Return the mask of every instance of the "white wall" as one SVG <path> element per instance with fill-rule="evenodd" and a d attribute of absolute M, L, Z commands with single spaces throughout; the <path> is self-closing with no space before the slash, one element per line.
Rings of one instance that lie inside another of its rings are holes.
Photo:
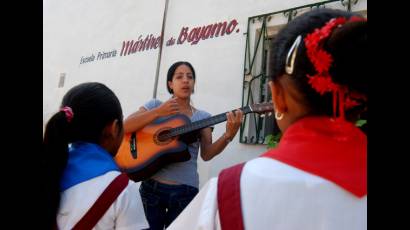
<path fill-rule="evenodd" d="M 44 0 L 43 63 L 43 116 L 44 122 L 56 111 L 63 95 L 72 86 L 85 81 L 96 81 L 103 82 L 115 92 L 121 101 L 125 117 L 137 109 L 152 97 L 158 52 L 159 48 L 124 56 L 111 58 L 79 65 L 80 58 L 100 51 L 121 50 L 122 42 L 151 34 L 160 36 L 165 0 L 124 0 L 120 1 L 100 0 Z M 167 69 L 176 61 L 183 60 L 191 62 L 195 69 L 197 77 L 193 102 L 196 107 L 216 114 L 240 107 L 242 102 L 242 87 L 247 23 L 249 17 L 317 2 L 312 0 L 295 0 L 291 1 L 271 0 L 169 0 L 164 42 L 172 37 L 177 40 L 182 27 L 193 28 L 236 19 L 238 24 L 234 32 L 229 35 L 221 36 L 199 41 L 195 46 L 186 42 L 180 45 L 164 46 L 159 76 L 157 99 L 165 100 L 170 97 L 165 86 Z M 210 178 L 217 175 L 221 169 L 255 157 L 266 151 L 266 146 L 239 144 L 239 132 L 232 143 L 218 156 L 208 162 L 199 161 L 200 187 Z M 225 130 L 225 122 L 215 126 L 213 138 L 218 139 Z M 66 81 L 64 88 L 57 88 L 60 73 L 66 73 Z M 363 5 L 363 0 L 359 0 L 359 5 Z M 367 9 L 367 0 L 363 6 Z"/>
<path fill-rule="evenodd" d="M 50 115 L 56 111 L 63 95 L 72 86 L 82 82 L 91 81 L 98 81 L 104 83 L 114 91 L 120 99 L 125 115 L 130 113 L 137 108 L 145 101 L 152 97 L 158 49 L 120 57 L 118 53 L 116 58 L 109 58 L 80 65 L 80 57 L 116 49 L 120 51 L 124 40 L 137 40 L 140 35 L 144 37 L 149 34 L 160 35 L 164 5 L 162 0 L 146 0 L 142 1 L 128 0 L 117 1 L 103 0 L 83 0 L 79 1 L 67 0 L 45 0 L 43 8 L 44 13 L 43 26 L 43 117 L 46 121 Z M 64 88 L 57 89 L 60 73 L 66 73 L 66 80 Z"/>

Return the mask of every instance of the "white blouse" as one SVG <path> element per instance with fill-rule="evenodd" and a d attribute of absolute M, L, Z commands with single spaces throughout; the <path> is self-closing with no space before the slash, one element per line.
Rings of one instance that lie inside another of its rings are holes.
<path fill-rule="evenodd" d="M 338 230 L 352 230 L 367 229 L 367 196 L 359 198 L 343 189 L 332 182 L 270 158 L 257 158 L 246 163 L 243 169 L 240 182 L 241 186 L 241 203 L 245 229 L 250 230 L 270 229 L 287 230 L 323 230 L 327 229 Z M 196 197 L 167 229 L 171 230 L 182 229 L 199 229 L 203 230 L 220 229 L 217 199 L 217 178 L 212 178 L 200 191 Z"/>
<path fill-rule="evenodd" d="M 105 174 L 78 184 L 64 191 L 61 196 L 60 206 L 57 217 L 57 222 L 59 229 L 71 229 L 87 212 L 106 188 L 121 172 L 115 171 L 111 171 Z M 129 181 L 127 186 L 105 213 L 93 229 L 96 230 L 119 229 L 123 230 L 134 229 L 143 229 L 149 226 L 145 216 L 144 210 L 139 192 L 140 183 Z"/>

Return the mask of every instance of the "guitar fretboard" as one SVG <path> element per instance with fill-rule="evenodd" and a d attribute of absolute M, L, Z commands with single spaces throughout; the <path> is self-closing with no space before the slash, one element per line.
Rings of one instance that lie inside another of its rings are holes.
<path fill-rule="evenodd" d="M 175 128 L 171 129 L 170 132 L 162 136 L 161 138 L 167 139 L 176 136 L 191 132 L 197 130 L 217 124 L 223 122 L 227 120 L 226 113 L 222 113 L 215 116 L 205 119 L 198 121 L 193 122 L 190 124 Z M 240 108 L 244 114 L 250 113 L 252 112 L 251 107 L 248 106 Z M 233 113 L 236 110 L 232 110 Z"/>

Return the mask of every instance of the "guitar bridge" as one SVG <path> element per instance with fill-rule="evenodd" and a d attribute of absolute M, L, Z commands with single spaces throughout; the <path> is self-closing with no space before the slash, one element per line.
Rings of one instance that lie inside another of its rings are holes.
<path fill-rule="evenodd" d="M 136 132 L 133 132 L 130 139 L 130 151 L 133 158 L 136 159 L 137 157 L 137 149 L 136 145 L 137 143 L 136 136 Z"/>

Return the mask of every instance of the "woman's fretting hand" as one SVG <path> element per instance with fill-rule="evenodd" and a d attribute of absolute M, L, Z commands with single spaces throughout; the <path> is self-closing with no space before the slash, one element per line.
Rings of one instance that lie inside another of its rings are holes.
<path fill-rule="evenodd" d="M 229 139 L 230 140 L 232 140 L 236 134 L 240 126 L 242 121 L 243 113 L 242 111 L 238 109 L 239 110 L 234 111 L 234 113 L 232 112 L 231 111 L 226 114 L 227 118 L 226 128 L 225 137 Z"/>

